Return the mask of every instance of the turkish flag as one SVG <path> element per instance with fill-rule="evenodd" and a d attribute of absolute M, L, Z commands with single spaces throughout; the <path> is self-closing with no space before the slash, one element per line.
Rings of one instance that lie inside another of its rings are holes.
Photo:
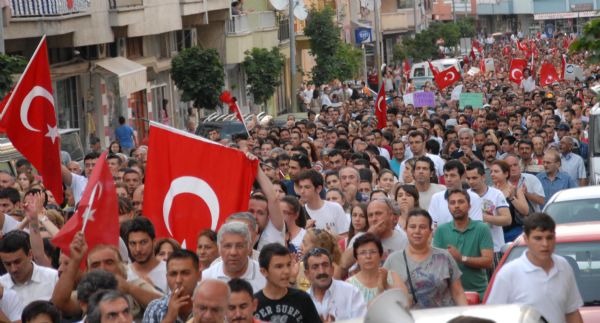
<path fill-rule="evenodd" d="M 562 54 L 564 55 L 561 55 L 561 80 L 564 80 L 566 71 L 566 55 Z"/>
<path fill-rule="evenodd" d="M 476 48 L 478 51 L 478 52 L 482 54 L 483 52 L 483 48 L 481 44 L 478 40 L 474 39 L 472 41 L 472 47 Z"/>
<path fill-rule="evenodd" d="M 517 48 L 522 51 L 528 51 L 528 48 L 526 43 L 524 42 L 519 41 L 521 40 L 517 40 Z"/>
<path fill-rule="evenodd" d="M 473 49 L 473 48 L 472 46 L 469 56 L 473 62 L 474 61 L 476 60 L 476 56 L 475 53 Z"/>
<path fill-rule="evenodd" d="M 144 195 L 143 214 L 153 222 L 157 237 L 172 237 L 190 250 L 195 250 L 196 239 L 199 232 L 207 228 L 217 231 L 226 218 L 234 212 L 247 211 L 251 189 L 257 173 L 258 160 L 251 161 L 242 152 L 170 127 L 151 122 Z"/>
<path fill-rule="evenodd" d="M 387 125 L 387 107 L 386 96 L 383 82 L 382 84 L 376 100 L 375 110 L 375 114 L 378 121 L 377 126 L 378 129 L 382 129 L 386 127 Z"/>
<path fill-rule="evenodd" d="M 407 79 L 409 78 L 411 69 L 411 66 L 408 60 L 409 59 L 404 59 L 403 65 L 403 69 L 406 80 Z"/>
<path fill-rule="evenodd" d="M 540 74 L 540 79 L 539 81 L 541 86 L 546 86 L 558 81 L 559 77 L 554 65 L 548 62 L 544 62 L 541 67 Z"/>
<path fill-rule="evenodd" d="M 569 49 L 570 44 L 570 40 L 567 36 L 563 37 L 563 42 L 562 44 L 564 49 Z"/>
<path fill-rule="evenodd" d="M 486 72 L 485 63 L 485 59 L 483 58 L 481 58 L 479 62 L 479 67 L 481 72 L 484 73 Z"/>
<path fill-rule="evenodd" d="M 503 55 L 505 56 L 509 56 L 511 52 L 511 48 L 509 46 L 505 46 L 502 51 Z"/>
<path fill-rule="evenodd" d="M 523 70 L 526 68 L 527 64 L 527 60 L 518 58 L 519 59 L 512 59 L 510 64 L 509 77 L 510 80 L 520 85 L 521 81 L 523 77 Z"/>
<path fill-rule="evenodd" d="M 458 70 L 457 70 L 455 66 L 451 66 L 434 76 L 434 80 L 439 90 L 442 90 L 448 86 L 452 85 L 460 80 L 460 74 Z"/>
<path fill-rule="evenodd" d="M 8 137 L 14 146 L 38 171 L 43 178 L 43 185 L 51 191 L 59 204 L 63 202 L 63 194 L 61 174 L 60 145 L 60 137 L 58 129 L 48 59 L 48 54 L 45 36 L 44 36 L 21 77 L 4 105 L 4 109 L 0 115 L 0 127 L 4 128 Z"/>
<path fill-rule="evenodd" d="M 114 180 L 106 160 L 107 152 L 105 150 L 99 158 L 93 170 L 83 194 L 81 200 L 75 213 L 52 240 L 52 244 L 60 248 L 65 254 L 69 255 L 70 251 L 69 247 L 72 240 L 76 233 L 80 231 L 84 232 L 85 239 L 88 245 L 88 250 L 92 250 L 96 245 L 103 244 L 118 246 L 119 236 L 119 222 L 117 197 Z"/>

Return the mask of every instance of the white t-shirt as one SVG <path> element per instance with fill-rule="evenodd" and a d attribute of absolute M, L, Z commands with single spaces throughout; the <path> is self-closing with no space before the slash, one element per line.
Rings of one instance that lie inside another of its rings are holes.
<path fill-rule="evenodd" d="M 488 298 L 486 304 L 523 304 L 532 306 L 540 312 L 548 322 L 565 322 L 565 315 L 573 312 L 583 305 L 583 301 L 577 286 L 573 270 L 565 258 L 554 254 L 552 258 L 554 265 L 548 273 L 531 263 L 527 257 L 527 250 L 522 256 L 504 265 L 497 273 Z"/>
<path fill-rule="evenodd" d="M 89 179 L 85 177 L 77 174 L 71 173 L 72 177 L 71 184 L 70 188 L 71 188 L 73 192 L 73 196 L 75 204 L 79 203 L 79 202 L 82 197 L 83 193 Z"/>
<path fill-rule="evenodd" d="M 248 263 L 247 270 L 241 278 L 245 280 L 252 285 L 254 291 L 258 292 L 264 288 L 266 284 L 266 280 L 260 271 L 260 267 L 257 261 L 249 258 Z M 214 263 L 208 268 L 202 271 L 202 279 L 217 279 L 228 283 L 231 278 L 224 273 L 223 262 L 220 262 Z"/>
<path fill-rule="evenodd" d="M 431 199 L 428 211 L 432 218 L 434 227 L 446 223 L 451 222 L 453 218 L 449 210 L 448 203 L 446 197 L 447 189 L 434 194 Z M 470 197 L 470 204 L 469 217 L 473 220 L 482 221 L 482 217 L 481 198 L 476 194 L 472 192 L 467 191 Z"/>
<path fill-rule="evenodd" d="M 481 197 L 481 205 L 482 209 L 492 210 L 494 216 L 498 216 L 498 208 L 508 208 L 509 206 L 506 199 L 501 191 L 495 188 L 488 186 L 488 191 Z M 491 232 L 492 237 L 494 245 L 494 252 L 499 252 L 505 243 L 503 230 L 502 226 L 487 224 L 490 226 Z M 468 190 L 475 194 L 478 194 L 470 189 Z M 482 214 L 483 217 L 483 211 Z"/>
<path fill-rule="evenodd" d="M 320 209 L 316 210 L 310 209 L 306 204 L 306 210 L 311 219 L 315 219 L 315 227 L 319 229 L 330 229 L 338 234 L 342 234 L 346 233 L 349 229 L 349 224 L 345 212 L 342 207 L 338 204 L 333 202 L 327 201 L 323 201 L 324 203 Z"/>
<path fill-rule="evenodd" d="M 16 229 L 20 223 L 20 222 L 16 220 L 12 217 L 10 215 L 4 214 L 4 222 L 2 228 L 2 234 L 4 235 L 9 232 Z"/>
<path fill-rule="evenodd" d="M 20 296 L 14 291 L 10 289 L 4 289 L 2 299 L 0 299 L 0 309 L 6 316 L 12 322 L 21 320 L 21 316 L 24 306 L 25 306 Z"/>
<path fill-rule="evenodd" d="M 545 193 L 542 185 L 539 179 L 534 175 L 526 173 L 522 173 L 520 179 L 518 183 L 517 188 L 521 188 L 525 184 L 529 193 L 533 193 L 540 196 L 545 197 Z M 541 207 L 544 206 L 533 202 L 531 202 L 534 207 L 534 210 L 537 212 L 541 211 Z"/>
<path fill-rule="evenodd" d="M 423 192 L 419 192 L 419 202 L 418 200 L 419 207 L 425 210 L 429 209 L 429 204 L 430 206 L 432 196 L 436 193 L 447 190 L 446 189 L 445 185 L 432 183 L 427 191 Z"/>
<path fill-rule="evenodd" d="M 285 246 L 285 230 L 279 231 L 270 220 L 269 220 L 267 225 L 260 235 L 258 244 L 257 249 L 259 252 L 266 244 L 273 243 L 279 243 Z"/>
<path fill-rule="evenodd" d="M 440 156 L 428 153 L 424 155 L 429 158 L 433 161 L 435 168 L 435 172 L 436 176 L 440 177 L 443 176 L 443 168 L 445 164 L 445 162 Z M 403 173 L 406 161 L 407 161 L 415 156 L 411 153 L 411 157 L 408 157 L 407 153 L 410 151 L 407 149 L 405 154 L 405 158 L 403 162 L 401 163 L 398 178 L 402 178 L 402 173 Z"/>
<path fill-rule="evenodd" d="M 148 273 L 147 277 L 153 285 L 165 294 L 168 294 L 169 290 L 166 277 L 167 277 L 167 271 L 166 262 L 162 261 Z M 133 281 L 137 279 L 141 279 L 133 269 L 133 263 L 128 264 L 127 281 Z"/>
<path fill-rule="evenodd" d="M 388 255 L 396 251 L 400 251 L 405 250 L 408 245 L 408 239 L 405 231 L 400 228 L 396 228 L 393 232 L 392 236 L 382 240 L 382 244 L 384 251 L 382 258 L 382 261 L 386 259 Z M 347 249 L 352 248 L 356 239 L 366 233 L 364 232 L 359 232 L 354 236 L 347 246 Z"/>
<path fill-rule="evenodd" d="M 300 251 L 300 249 L 305 233 L 306 235 L 306 230 L 303 228 L 301 228 L 298 234 L 289 241 L 289 243 L 295 247 L 297 251 Z"/>

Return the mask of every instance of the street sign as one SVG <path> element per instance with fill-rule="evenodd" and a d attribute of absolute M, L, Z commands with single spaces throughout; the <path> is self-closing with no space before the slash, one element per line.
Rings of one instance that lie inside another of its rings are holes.
<path fill-rule="evenodd" d="M 360 27 L 362 28 L 356 28 L 355 31 L 355 36 L 356 42 L 357 44 L 370 43 L 373 41 L 372 38 L 371 29 L 369 28 L 364 28 Z"/>

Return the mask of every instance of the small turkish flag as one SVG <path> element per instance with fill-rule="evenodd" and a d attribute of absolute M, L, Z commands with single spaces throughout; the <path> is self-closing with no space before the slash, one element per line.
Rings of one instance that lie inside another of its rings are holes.
<path fill-rule="evenodd" d="M 472 46 L 469 56 L 473 62 L 474 61 L 476 60 L 476 56 L 473 48 Z"/>
<path fill-rule="evenodd" d="M 484 73 L 486 72 L 485 63 L 485 59 L 483 58 L 481 58 L 479 62 L 479 67 L 481 72 Z"/>
<path fill-rule="evenodd" d="M 508 46 L 506 46 L 504 47 L 502 52 L 504 56 L 509 56 L 511 52 L 511 48 Z"/>
<path fill-rule="evenodd" d="M 481 55 L 483 52 L 483 48 L 481 44 L 478 40 L 474 39 L 472 41 L 472 47 L 476 48 Z"/>
<path fill-rule="evenodd" d="M 383 82 L 382 84 L 376 100 L 375 109 L 375 113 L 378 123 L 377 122 L 377 127 L 378 129 L 382 129 L 386 127 L 387 125 L 387 107 L 386 96 Z"/>
<path fill-rule="evenodd" d="M 540 74 L 540 79 L 539 81 L 541 86 L 546 86 L 558 81 L 559 77 L 554 65 L 548 62 L 544 62 L 541 67 Z"/>
<path fill-rule="evenodd" d="M 439 90 L 442 90 L 448 86 L 452 85 L 460 80 L 460 74 L 458 70 L 457 70 L 455 66 L 451 66 L 434 76 L 434 80 Z"/>
<path fill-rule="evenodd" d="M 524 42 L 519 41 L 521 40 L 517 40 L 517 48 L 522 51 L 528 51 L 528 48 L 526 43 Z"/>
<path fill-rule="evenodd" d="M 145 183 L 143 212 L 154 224 L 157 237 L 172 237 L 190 250 L 195 250 L 195 244 L 198 233 L 203 229 L 208 228 L 217 231 L 226 218 L 233 213 L 247 210 L 251 189 L 257 173 L 258 160 L 251 161 L 241 152 L 167 126 L 150 122 L 149 147 Z"/>
<path fill-rule="evenodd" d="M 4 128 L 8 137 L 14 146 L 38 171 L 43 178 L 43 185 L 51 191 L 59 204 L 63 202 L 63 195 L 61 174 L 60 145 L 60 137 L 58 129 L 48 60 L 48 54 L 45 35 L 44 36 L 24 72 L 5 103 L 4 108 L 0 115 L 0 127 Z"/>
<path fill-rule="evenodd" d="M 411 66 L 408 60 L 409 59 L 404 59 L 403 65 L 403 69 L 406 80 L 407 79 L 409 78 L 411 69 Z"/>
<path fill-rule="evenodd" d="M 523 70 L 526 68 L 527 64 L 527 60 L 523 59 L 512 59 L 510 64 L 509 77 L 510 80 L 520 85 L 521 82 L 523 77 Z"/>
<path fill-rule="evenodd" d="M 70 244 L 77 232 L 83 231 L 88 246 L 88 250 L 92 250 L 96 245 L 103 244 L 118 246 L 119 236 L 119 222 L 117 197 L 114 180 L 111 172 L 106 161 L 107 151 L 105 151 L 99 158 L 93 170 L 83 194 L 81 200 L 75 213 L 52 240 L 52 244 L 60 248 L 65 254 L 70 255 Z"/>

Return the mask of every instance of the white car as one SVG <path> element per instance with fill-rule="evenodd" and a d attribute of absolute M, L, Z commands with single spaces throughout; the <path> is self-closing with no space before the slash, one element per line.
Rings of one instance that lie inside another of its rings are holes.
<path fill-rule="evenodd" d="M 594 221 L 600 221 L 600 186 L 588 186 L 562 190 L 554 194 L 547 202 L 542 210 L 553 218 L 557 224 L 568 223 Z"/>

